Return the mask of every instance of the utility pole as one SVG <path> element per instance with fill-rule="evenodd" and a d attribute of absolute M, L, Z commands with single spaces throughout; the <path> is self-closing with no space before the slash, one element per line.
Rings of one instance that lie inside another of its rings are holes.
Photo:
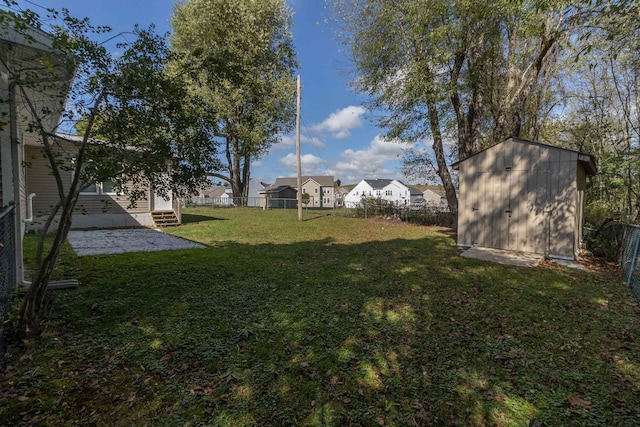
<path fill-rule="evenodd" d="M 296 127 L 296 142 L 297 164 L 297 193 L 298 215 L 298 221 L 303 221 L 302 198 L 302 185 L 301 170 L 300 127 L 301 96 L 301 79 L 299 74 L 297 77 L 297 104 Z"/>

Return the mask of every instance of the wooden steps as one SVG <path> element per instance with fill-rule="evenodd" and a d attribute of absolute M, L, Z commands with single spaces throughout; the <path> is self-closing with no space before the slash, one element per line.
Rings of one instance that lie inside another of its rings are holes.
<path fill-rule="evenodd" d="M 177 217 L 173 211 L 155 211 L 150 214 L 152 214 L 152 218 L 156 227 L 165 227 L 178 226 L 179 222 Z"/>

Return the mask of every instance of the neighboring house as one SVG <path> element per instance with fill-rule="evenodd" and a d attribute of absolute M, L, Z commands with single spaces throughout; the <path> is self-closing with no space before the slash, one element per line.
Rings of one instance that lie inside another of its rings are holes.
<path fill-rule="evenodd" d="M 261 206 L 260 201 L 260 192 L 269 185 L 263 183 L 256 179 L 249 179 L 248 190 L 248 195 L 246 201 L 239 200 L 234 200 L 233 192 L 229 183 L 223 185 L 219 180 L 216 184 L 211 184 L 205 187 L 200 188 L 197 197 L 191 198 L 191 202 L 198 204 L 233 206 L 242 206 L 257 207 Z"/>
<path fill-rule="evenodd" d="M 345 206 L 349 208 L 354 208 L 358 206 L 362 198 L 374 198 L 388 201 L 398 206 L 409 206 L 422 197 L 422 193 L 413 187 L 409 187 L 400 181 L 391 179 L 366 179 L 359 182 L 344 198 Z"/>
<path fill-rule="evenodd" d="M 584 201 L 587 175 L 595 175 L 596 169 L 594 157 L 588 154 L 517 138 L 511 138 L 452 165 L 459 172 L 460 192 L 458 210 L 458 245 L 465 247 L 476 246 L 544 254 L 552 258 L 573 259 L 578 255 L 583 229 Z"/>
<path fill-rule="evenodd" d="M 260 206 L 266 209 L 269 208 L 297 208 L 297 190 L 289 185 L 283 185 L 277 186 L 273 185 L 264 189 L 260 192 Z"/>
<path fill-rule="evenodd" d="M 99 182 L 85 189 L 80 193 L 73 217 L 72 228 L 101 228 L 139 226 L 157 226 L 178 225 L 181 220 L 180 202 L 170 194 L 164 196 L 158 194 L 149 188 L 143 189 L 146 193 L 145 197 L 138 200 L 132 207 L 130 199 L 126 196 L 117 193 L 112 182 Z M 34 194 L 32 201 L 33 222 L 29 225 L 29 229 L 38 229 L 49 214 L 52 206 L 57 202 L 58 198 L 55 181 L 51 174 L 51 170 L 47 160 L 43 155 L 41 145 L 35 140 L 26 140 L 25 145 L 25 160 L 29 167 L 25 168 L 25 180 L 27 194 Z M 64 180 L 71 183 L 73 176 L 70 170 L 60 170 Z M 69 135 L 60 135 L 66 139 L 79 141 L 80 137 Z M 65 141 L 60 141 L 60 146 L 68 145 L 67 152 L 73 150 L 72 145 Z"/>
<path fill-rule="evenodd" d="M 269 186 L 269 185 L 262 182 L 256 179 L 252 178 L 249 181 L 248 195 L 247 200 L 247 206 L 253 207 L 257 207 L 261 206 L 260 201 L 260 192 Z"/>
<path fill-rule="evenodd" d="M 203 188 L 199 192 L 199 198 L 208 198 L 213 199 L 221 197 L 226 191 L 226 187 L 222 185 L 214 185 Z"/>
<path fill-rule="evenodd" d="M 343 187 L 339 187 L 336 191 L 335 196 L 335 206 L 338 207 L 344 207 L 345 199 L 346 195 L 351 191 L 347 188 Z"/>
<path fill-rule="evenodd" d="M 225 192 L 219 196 L 218 201 L 219 199 L 219 204 L 225 206 L 229 206 L 233 205 L 233 198 L 232 193 L 230 193 L 231 189 L 225 189 Z"/>
<path fill-rule="evenodd" d="M 445 192 L 442 190 L 437 190 L 427 189 L 423 191 L 422 196 L 425 202 L 425 205 L 429 207 L 437 207 L 439 208 L 447 206 L 447 202 Z"/>
<path fill-rule="evenodd" d="M 416 204 L 419 200 L 423 199 L 423 193 L 419 190 L 411 186 L 406 186 L 409 190 L 410 198 L 410 204 Z"/>
<path fill-rule="evenodd" d="M 303 176 L 301 181 L 302 191 L 303 194 L 309 194 L 310 198 L 309 207 L 327 207 L 334 208 L 336 200 L 334 176 Z M 291 178 L 277 178 L 275 183 L 270 188 L 275 188 L 283 186 L 288 186 L 296 190 L 298 185 L 296 176 Z M 293 198 L 297 198 L 297 191 Z"/>

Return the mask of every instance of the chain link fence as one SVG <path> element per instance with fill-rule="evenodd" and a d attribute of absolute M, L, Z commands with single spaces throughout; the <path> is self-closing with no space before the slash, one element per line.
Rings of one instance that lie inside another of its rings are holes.
<path fill-rule="evenodd" d="M 266 198 L 256 197 L 238 198 L 230 197 L 219 197 L 215 198 L 207 197 L 202 198 L 198 197 L 192 197 L 187 202 L 187 206 L 210 206 L 214 208 L 254 207 L 264 209 L 266 203 L 268 209 L 297 209 L 297 199 L 293 198 L 280 198 L 270 197 Z M 311 202 L 303 202 L 303 209 L 334 209 L 333 203 L 323 204 L 319 202 L 315 204 Z"/>
<path fill-rule="evenodd" d="M 453 226 L 453 217 L 446 207 L 430 205 L 430 204 L 399 205 L 383 199 L 372 198 L 364 199 L 354 207 L 348 208 L 335 206 L 331 203 L 325 204 L 319 203 L 303 202 L 303 210 L 314 210 L 331 211 L 332 215 L 356 218 L 374 218 L 379 217 L 424 225 L 432 225 L 448 227 Z M 214 198 L 208 197 L 192 197 L 187 202 L 187 206 L 208 206 L 215 208 L 252 207 L 264 209 L 267 203 L 266 209 L 297 209 L 297 199 L 291 198 L 278 198 L 270 197 L 266 198 L 256 197 L 241 198 L 223 197 Z"/>
<path fill-rule="evenodd" d="M 12 204 L 3 208 L 0 212 L 0 356 L 4 353 L 5 348 L 4 337 L 5 332 L 4 327 L 13 297 L 16 290 L 15 253 L 15 237 L 14 226 L 15 208 Z"/>
<path fill-rule="evenodd" d="M 389 201 L 378 199 L 363 199 L 356 207 L 345 209 L 344 212 L 345 216 L 360 218 L 380 218 L 391 219 L 423 225 L 451 227 L 453 224 L 453 216 L 446 208 L 426 204 L 418 205 L 397 205 Z"/>
<path fill-rule="evenodd" d="M 640 301 L 640 263 L 638 258 L 640 247 L 640 227 L 635 225 L 626 225 L 620 253 L 620 264 L 623 274 L 625 280 L 629 285 L 639 303 Z"/>
<path fill-rule="evenodd" d="M 223 207 L 262 207 L 264 203 L 260 197 L 235 198 L 230 196 L 225 197 L 193 197 L 187 200 L 187 205 L 192 206 L 200 206 Z"/>

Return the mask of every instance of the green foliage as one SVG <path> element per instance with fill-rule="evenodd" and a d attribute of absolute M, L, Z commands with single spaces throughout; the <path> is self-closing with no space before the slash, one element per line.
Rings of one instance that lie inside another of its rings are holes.
<path fill-rule="evenodd" d="M 208 248 L 76 258 L 67 246 L 63 256 L 68 276 L 80 279 L 79 289 L 54 293 L 55 303 L 41 345 L 13 343 L 4 360 L 7 370 L 0 378 L 0 417 L 6 425 L 236 425 L 490 425 L 523 426 L 539 420 L 545 425 L 635 426 L 640 404 L 640 311 L 627 286 L 612 272 L 570 270 L 549 264 L 539 268 L 515 268 L 460 257 L 452 237 L 429 228 L 371 220 L 360 220 L 322 215 L 297 223 L 295 211 L 197 208 L 184 211 L 185 225 L 169 230 L 175 234 L 205 244 Z M 33 253 L 33 242 L 28 242 L 27 251 Z"/>
<path fill-rule="evenodd" d="M 597 158 L 598 172 L 588 183 L 586 202 L 586 221 L 592 228 L 598 228 L 607 218 L 625 222 L 640 222 L 640 182 L 638 174 L 640 167 L 640 153 L 639 149 L 640 135 L 640 99 L 637 95 L 640 90 L 640 56 L 636 47 L 638 43 L 638 33 L 628 31 L 631 26 L 638 25 L 637 13 L 620 16 L 614 13 L 620 12 L 615 6 L 610 13 L 601 16 L 594 23 L 594 29 L 589 35 L 589 49 L 580 53 L 575 64 L 567 78 L 572 82 L 567 92 L 563 117 L 548 123 L 544 130 L 545 137 L 568 148 L 593 154 Z M 619 2 L 623 9 L 634 4 L 637 11 L 638 2 Z"/>
<path fill-rule="evenodd" d="M 0 65 L 7 74 L 20 117 L 15 116 L 11 124 L 12 137 L 22 136 L 35 139 L 41 146 L 51 172 L 58 201 L 52 207 L 42 229 L 34 275 L 22 308 L 21 317 L 26 330 L 39 334 L 39 316 L 49 280 L 70 227 L 79 194 L 88 185 L 102 181 L 113 181 L 117 189 L 128 196 L 133 204 L 148 193 L 150 186 L 163 196 L 170 191 L 179 196 L 191 193 L 206 180 L 207 173 L 219 169 L 214 141 L 209 137 L 213 130 L 210 123 L 204 119 L 199 99 L 191 96 L 184 82 L 168 74 L 165 66 L 174 59 L 164 38 L 155 34 L 152 27 L 146 30 L 135 27 L 133 41 L 119 44 L 121 54 L 116 56 L 109 53 L 98 39 L 110 30 L 105 27 L 93 27 L 88 20 L 75 18 L 65 9 L 61 13 L 49 9 L 45 18 L 30 10 L 19 14 L 0 12 L 0 25 L 9 42 L 1 40 Z M 56 134 L 57 130 L 79 120 L 84 123 L 77 128 L 84 133 L 74 136 Z M 45 237 L 55 219 L 58 224 L 51 245 L 45 247 Z M 38 30 L 44 19 L 54 29 L 50 35 Z"/>
<path fill-rule="evenodd" d="M 302 202 L 304 205 L 308 205 L 310 202 L 310 197 L 309 193 L 303 193 L 302 196 Z"/>
<path fill-rule="evenodd" d="M 410 149 L 405 151 L 402 160 L 402 175 L 411 182 L 426 184 L 433 184 L 437 182 L 437 168 L 429 151 L 416 149 Z"/>
<path fill-rule="evenodd" d="M 172 64 L 177 77 L 186 79 L 194 94 L 202 98 L 209 123 L 217 129 L 212 137 L 224 143 L 226 149 L 222 156 L 228 175 L 212 174 L 231 183 L 234 197 L 246 197 L 251 161 L 266 153 L 272 144 L 279 142 L 280 134 L 292 128 L 295 118 L 294 109 L 295 89 L 292 70 L 297 66 L 291 35 L 291 12 L 284 0 L 243 1 L 231 0 L 190 0 L 176 4 L 171 21 L 174 33 L 171 39 L 172 49 L 183 56 Z"/>
<path fill-rule="evenodd" d="M 457 213 L 457 200 L 447 161 L 445 143 L 451 142 L 450 152 L 458 159 L 463 159 L 511 136 L 539 140 L 543 124 L 563 100 L 562 88 L 571 84 L 562 78 L 565 70 L 568 48 L 578 44 L 577 49 L 590 45 L 583 36 L 593 30 L 600 18 L 625 19 L 627 7 L 610 7 L 610 2 L 553 0 L 549 1 L 515 1 L 496 0 L 484 1 L 414 0 L 398 3 L 385 0 L 329 0 L 338 24 L 339 36 L 346 45 L 354 66 L 354 87 L 371 98 L 370 108 L 381 112 L 380 124 L 388 129 L 387 138 L 433 143 L 436 171 L 445 189 L 450 210 Z M 420 174 L 423 162 L 410 164 Z"/>

